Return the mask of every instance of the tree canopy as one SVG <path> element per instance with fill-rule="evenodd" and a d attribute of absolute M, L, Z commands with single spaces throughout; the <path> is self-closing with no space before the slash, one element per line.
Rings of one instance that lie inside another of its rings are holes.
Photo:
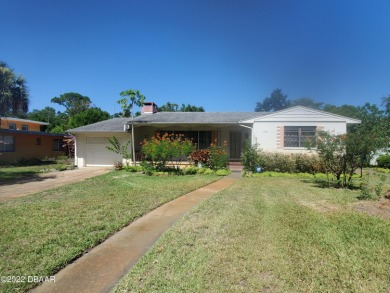
<path fill-rule="evenodd" d="M 186 105 L 183 103 L 180 108 L 179 108 L 178 104 L 167 102 L 166 104 L 159 107 L 158 106 L 158 111 L 163 112 L 205 112 L 205 111 L 204 107 L 200 106 L 200 107 L 194 105 L 188 104 Z"/>
<path fill-rule="evenodd" d="M 299 98 L 292 100 L 291 99 L 290 106 L 302 106 L 309 107 L 309 108 L 321 110 L 323 108 L 324 104 L 325 103 L 315 101 L 311 98 L 305 97 L 301 97 L 303 98 Z"/>
<path fill-rule="evenodd" d="M 11 115 L 17 117 L 24 117 L 28 111 L 29 101 L 29 91 L 27 86 L 26 81 L 22 75 L 15 73 L 13 69 L 9 68 L 6 62 L 0 61 L 0 116 L 7 116 Z"/>
<path fill-rule="evenodd" d="M 81 94 L 73 92 L 68 92 L 70 93 L 65 93 L 57 97 L 52 98 L 51 101 L 52 103 L 56 103 L 66 108 L 66 113 L 70 116 L 81 113 L 86 110 L 90 107 L 92 103 L 89 97 L 85 96 L 82 96 Z"/>
<path fill-rule="evenodd" d="M 283 94 L 281 89 L 276 89 L 272 92 L 270 97 L 266 97 L 262 102 L 258 102 L 255 109 L 256 112 L 263 112 L 263 111 L 267 112 L 271 112 L 280 110 L 288 108 L 290 106 L 290 102 L 287 99 L 287 95 Z"/>
<path fill-rule="evenodd" d="M 123 112 L 122 117 L 127 117 L 134 116 L 135 113 L 133 111 L 134 105 L 140 107 L 142 106 L 145 99 L 145 96 L 141 94 L 139 90 L 135 90 L 129 89 L 130 90 L 121 91 L 120 93 L 121 99 L 117 100 L 117 103 L 120 104 Z"/>

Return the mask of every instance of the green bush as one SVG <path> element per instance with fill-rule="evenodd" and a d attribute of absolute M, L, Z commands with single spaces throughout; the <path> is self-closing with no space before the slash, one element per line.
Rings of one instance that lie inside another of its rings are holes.
<path fill-rule="evenodd" d="M 197 173 L 199 169 L 200 168 L 198 168 L 194 166 L 189 166 L 191 167 L 184 168 L 183 171 L 184 175 L 193 175 L 197 174 Z"/>
<path fill-rule="evenodd" d="M 230 170 L 224 169 L 220 169 L 218 170 L 214 173 L 218 176 L 226 176 L 230 174 Z"/>
<path fill-rule="evenodd" d="M 244 171 L 252 172 L 255 173 L 257 167 L 265 164 L 261 164 L 261 158 L 260 154 L 261 150 L 259 149 L 257 145 L 252 146 L 250 142 L 246 140 L 243 147 L 243 151 L 241 155 L 241 162 L 244 168 Z"/>
<path fill-rule="evenodd" d="M 206 175 L 214 174 L 214 171 L 213 170 L 209 168 L 205 168 L 203 174 Z"/>
<path fill-rule="evenodd" d="M 229 158 L 229 155 L 223 147 L 214 145 L 210 145 L 210 168 L 214 170 L 225 169 L 227 166 Z"/>
<path fill-rule="evenodd" d="M 377 163 L 378 167 L 383 168 L 385 168 L 390 169 L 390 155 L 383 155 L 379 157 L 378 156 Z"/>
<path fill-rule="evenodd" d="M 142 172 L 142 167 L 140 166 L 123 166 L 123 169 L 128 172 Z"/>
<path fill-rule="evenodd" d="M 372 178 L 371 179 L 369 175 L 367 175 L 362 178 L 361 177 L 360 190 L 360 196 L 357 198 L 364 200 L 376 200 L 381 198 L 384 184 L 386 177 L 383 175 L 377 175 Z"/>

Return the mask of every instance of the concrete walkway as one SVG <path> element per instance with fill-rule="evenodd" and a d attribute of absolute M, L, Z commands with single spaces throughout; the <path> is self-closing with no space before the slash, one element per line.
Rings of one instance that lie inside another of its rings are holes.
<path fill-rule="evenodd" d="M 57 187 L 85 180 L 85 179 L 106 173 L 111 169 L 108 167 L 87 167 L 78 169 L 63 171 L 45 173 L 37 174 L 37 177 L 23 179 L 5 184 L 0 184 L 0 202 L 2 202 L 13 199 L 19 197 L 43 191 Z"/>
<path fill-rule="evenodd" d="M 162 234 L 195 205 L 201 201 L 208 198 L 217 192 L 228 187 L 234 183 L 236 179 L 240 177 L 240 173 L 234 172 L 229 176 L 178 198 L 156 209 L 123 229 L 59 272 L 55 276 L 55 282 L 47 282 L 34 289 L 33 292 L 54 292 L 58 293 L 79 292 L 109 292 L 130 269 L 150 248 Z"/>

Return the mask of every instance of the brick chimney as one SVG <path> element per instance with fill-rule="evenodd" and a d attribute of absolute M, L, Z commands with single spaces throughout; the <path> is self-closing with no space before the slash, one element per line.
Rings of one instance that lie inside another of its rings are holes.
<path fill-rule="evenodd" d="M 157 107 L 157 105 L 153 102 L 144 102 L 144 103 L 141 110 L 141 114 L 153 114 L 158 112 Z"/>

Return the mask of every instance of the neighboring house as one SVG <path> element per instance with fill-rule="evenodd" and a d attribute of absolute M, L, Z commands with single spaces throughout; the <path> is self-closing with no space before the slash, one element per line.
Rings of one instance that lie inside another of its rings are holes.
<path fill-rule="evenodd" d="M 0 161 L 9 161 L 34 158 L 41 159 L 48 157 L 56 157 L 64 154 L 63 141 L 64 134 L 55 134 L 43 132 L 42 128 L 48 125 L 48 123 L 29 120 L 16 118 L 1 117 L 0 132 Z"/>
<path fill-rule="evenodd" d="M 141 142 L 154 136 L 157 132 L 162 133 L 167 132 L 181 134 L 193 141 L 199 149 L 208 148 L 210 144 L 215 142 L 219 145 L 224 145 L 229 155 L 231 160 L 238 160 L 242 151 L 243 144 L 246 140 L 250 140 L 252 144 L 258 144 L 262 150 L 273 152 L 306 152 L 304 141 L 309 138 L 314 138 L 317 130 L 324 130 L 336 134 L 345 133 L 348 124 L 361 122 L 358 120 L 300 106 L 270 113 L 262 112 L 157 112 L 157 106 L 153 103 L 149 102 L 144 104 L 141 115 L 134 119 L 136 154 L 140 152 Z M 116 118 L 68 130 L 76 139 L 76 146 L 75 157 L 76 163 L 79 167 L 92 166 L 111 166 L 115 160 L 121 160 L 120 156 L 106 149 L 108 138 L 116 136 L 123 145 L 130 140 L 131 118 Z"/>

